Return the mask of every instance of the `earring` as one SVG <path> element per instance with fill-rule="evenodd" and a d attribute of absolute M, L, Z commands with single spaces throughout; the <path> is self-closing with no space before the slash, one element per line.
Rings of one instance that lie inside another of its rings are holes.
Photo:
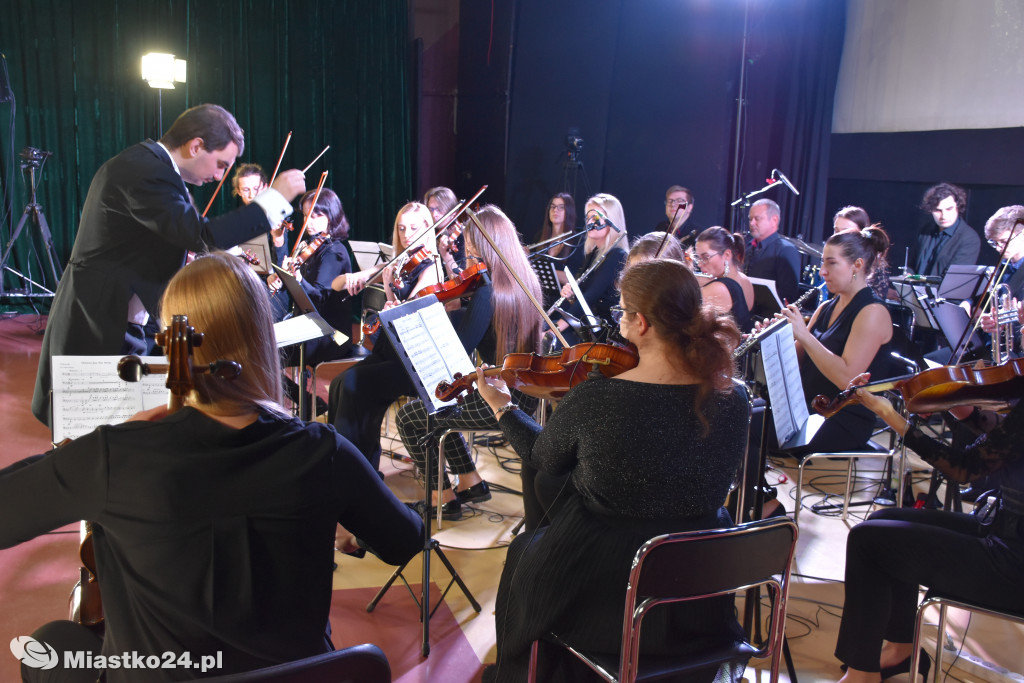
<path fill-rule="evenodd" d="M 726 260 L 728 261 L 725 261 L 725 268 L 724 273 L 726 276 L 729 275 L 730 271 L 730 261 Z"/>
<path fill-rule="evenodd" d="M 852 279 L 855 280 L 857 279 L 857 272 L 853 273 Z"/>

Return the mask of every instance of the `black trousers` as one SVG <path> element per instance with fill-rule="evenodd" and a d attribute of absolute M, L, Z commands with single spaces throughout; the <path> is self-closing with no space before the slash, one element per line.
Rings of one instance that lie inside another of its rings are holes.
<path fill-rule="evenodd" d="M 350 440 L 363 454 L 375 469 L 379 470 L 381 452 L 380 433 L 384 419 L 391 404 L 403 395 L 415 395 L 416 390 L 404 367 L 386 338 L 383 336 L 371 355 L 332 381 L 329 389 L 328 420 L 340 434 Z"/>
<path fill-rule="evenodd" d="M 934 510 L 893 508 L 875 512 L 868 519 L 851 530 L 847 542 L 844 609 L 835 652 L 836 657 L 854 669 L 871 672 L 880 671 L 879 658 L 883 641 L 912 643 L 920 585 L 973 602 L 1024 611 L 1024 592 L 1020 587 L 1024 579 L 1024 539 L 989 536 L 973 515 Z"/>

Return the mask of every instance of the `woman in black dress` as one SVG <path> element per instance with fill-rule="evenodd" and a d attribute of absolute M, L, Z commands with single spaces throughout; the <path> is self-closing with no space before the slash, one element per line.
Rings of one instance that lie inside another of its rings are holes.
<path fill-rule="evenodd" d="M 795 305 L 788 305 L 781 313 L 792 325 L 800 360 L 800 370 L 806 398 L 809 402 L 817 395 L 834 396 L 848 385 L 853 378 L 867 371 L 880 380 L 892 375 L 887 345 L 893 337 L 893 324 L 888 310 L 868 283 L 873 272 L 888 249 L 889 238 L 881 228 L 870 227 L 863 230 L 849 230 L 832 235 L 825 243 L 820 272 L 833 298 L 818 307 L 807 324 Z M 863 450 L 872 435 L 875 420 L 870 411 L 859 405 L 851 405 L 825 421 L 809 444 L 793 454 Z"/>
<path fill-rule="evenodd" d="M 723 228 L 715 226 L 707 229 L 700 233 L 696 241 L 696 259 L 702 271 L 713 278 L 702 283 L 702 296 L 704 300 L 716 306 L 721 310 L 730 312 L 741 332 L 749 332 L 751 321 L 750 310 L 754 302 L 754 292 L 752 283 L 740 267 L 744 253 L 744 242 L 741 234 L 731 234 Z"/>
<path fill-rule="evenodd" d="M 620 302 L 613 310 L 621 335 L 636 346 L 640 364 L 612 379 L 589 379 L 568 392 L 543 429 L 514 404 L 500 381 L 478 379 L 479 389 L 524 465 L 535 468 L 545 477 L 567 478 L 558 496 L 559 511 L 538 530 L 520 534 L 510 545 L 496 600 L 497 664 L 484 677 L 502 681 L 524 681 L 531 642 L 553 629 L 581 648 L 616 653 L 620 645 L 624 594 L 632 558 L 643 543 L 657 534 L 730 525 L 730 521 L 722 506 L 743 454 L 748 408 L 744 392 L 734 390 L 732 350 L 740 336 L 731 318 L 702 303 L 695 276 L 683 263 L 672 260 L 653 260 L 632 265 L 622 276 Z M 649 615 L 640 651 L 653 653 L 701 647 L 701 636 L 736 632 L 731 599 L 722 599 L 712 605 L 676 606 Z M 543 661 L 540 680 L 566 680 L 572 677 L 552 661 Z"/>

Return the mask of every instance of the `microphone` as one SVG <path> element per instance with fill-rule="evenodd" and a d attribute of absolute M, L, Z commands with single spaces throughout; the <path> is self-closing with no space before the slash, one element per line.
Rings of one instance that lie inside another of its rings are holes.
<path fill-rule="evenodd" d="M 773 169 L 773 174 L 777 175 L 779 180 L 791 191 L 796 195 L 800 194 L 799 192 L 786 176 L 780 171 L 777 169 Z"/>
<path fill-rule="evenodd" d="M 602 215 L 598 215 L 596 219 L 591 220 L 586 223 L 587 230 L 599 230 L 605 227 L 610 227 L 617 232 L 621 232 L 623 231 L 608 218 Z"/>
<path fill-rule="evenodd" d="M 689 242 L 695 239 L 697 235 L 697 230 L 692 230 L 689 234 L 683 237 L 678 240 L 681 246 L 685 246 Z"/>

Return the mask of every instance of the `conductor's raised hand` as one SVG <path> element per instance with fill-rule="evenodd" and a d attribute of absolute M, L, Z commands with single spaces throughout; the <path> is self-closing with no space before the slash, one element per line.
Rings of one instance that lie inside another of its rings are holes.
<path fill-rule="evenodd" d="M 306 190 L 305 179 L 304 174 L 299 169 L 292 169 L 281 172 L 275 179 L 271 189 L 277 190 L 288 202 L 291 202 Z"/>

